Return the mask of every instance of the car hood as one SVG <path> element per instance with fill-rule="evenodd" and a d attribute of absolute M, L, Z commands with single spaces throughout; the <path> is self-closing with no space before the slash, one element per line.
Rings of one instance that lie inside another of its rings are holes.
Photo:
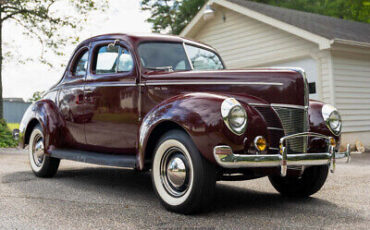
<path fill-rule="evenodd" d="M 205 71 L 162 72 L 150 72 L 143 75 L 142 82 L 148 86 L 168 86 L 170 85 L 183 86 L 184 91 L 204 91 L 222 94 L 232 94 L 240 96 L 245 95 L 256 97 L 267 103 L 274 104 L 305 105 L 308 103 L 305 95 L 307 92 L 307 86 L 305 78 L 298 70 L 292 69 L 278 69 L 271 68 L 267 69 L 255 69 L 233 70 Z"/>

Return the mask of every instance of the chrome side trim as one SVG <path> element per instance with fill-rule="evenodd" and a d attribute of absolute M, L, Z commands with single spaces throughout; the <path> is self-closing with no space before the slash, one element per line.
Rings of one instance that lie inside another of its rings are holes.
<path fill-rule="evenodd" d="M 143 83 L 148 86 L 168 85 L 262 85 L 279 86 L 283 86 L 283 83 L 275 82 L 229 82 L 213 82 L 205 81 L 207 82 L 201 81 L 190 81 L 186 82 L 151 82 Z"/>
<path fill-rule="evenodd" d="M 137 86 L 140 84 L 132 83 L 110 83 L 105 82 L 103 83 L 88 83 L 87 82 L 86 87 L 123 87 L 121 86 L 132 87 Z M 55 89 L 59 89 L 63 88 L 63 89 L 76 87 L 76 85 L 63 85 L 63 84 L 59 86 Z"/>
<path fill-rule="evenodd" d="M 283 128 L 271 127 L 267 127 L 268 130 L 273 130 L 284 131 L 284 129 Z"/>
<path fill-rule="evenodd" d="M 119 86 L 154 86 L 181 85 L 269 85 L 282 86 L 283 84 L 284 83 L 270 82 L 220 82 L 200 82 L 193 81 L 189 82 L 158 82 L 136 83 L 91 83 L 87 85 L 96 85 L 104 87 Z M 269 105 L 267 104 L 260 104 L 263 105 Z"/>
<path fill-rule="evenodd" d="M 96 86 L 103 87 L 116 87 L 125 86 L 129 86 L 133 87 L 134 86 L 138 86 L 138 84 L 134 83 L 125 83 L 117 82 L 119 83 L 109 82 L 106 82 L 102 83 L 87 83 L 86 85 L 87 87 L 92 86 L 92 87 Z"/>
<path fill-rule="evenodd" d="M 253 106 L 263 106 L 270 107 L 270 104 L 258 103 L 248 103 L 248 105 Z"/>
<path fill-rule="evenodd" d="M 292 108 L 303 109 L 307 109 L 308 107 L 309 106 L 296 105 L 286 104 L 272 103 L 271 106 L 274 107 L 281 107 Z"/>

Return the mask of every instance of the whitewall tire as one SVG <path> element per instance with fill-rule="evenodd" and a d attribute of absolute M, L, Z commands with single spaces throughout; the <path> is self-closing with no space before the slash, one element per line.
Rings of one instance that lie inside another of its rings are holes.
<path fill-rule="evenodd" d="M 152 165 L 152 179 L 154 189 L 163 206 L 167 209 L 175 212 L 188 214 L 203 210 L 208 207 L 214 196 L 216 176 L 214 166 L 203 158 L 188 135 L 184 132 L 179 130 L 172 130 L 163 135 L 157 144 L 154 154 Z"/>
<path fill-rule="evenodd" d="M 29 159 L 31 168 L 35 175 L 39 177 L 51 177 L 55 175 L 59 166 L 60 160 L 55 158 L 50 157 L 44 154 L 44 137 L 41 126 L 37 125 L 33 130 L 30 136 L 29 143 Z"/>

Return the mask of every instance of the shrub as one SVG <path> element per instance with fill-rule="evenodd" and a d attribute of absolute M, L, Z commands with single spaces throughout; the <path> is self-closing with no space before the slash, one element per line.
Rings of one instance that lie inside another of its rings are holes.
<path fill-rule="evenodd" d="M 12 133 L 9 129 L 4 119 L 0 119 L 0 148 L 15 147 L 17 146 L 17 141 L 13 139 Z"/>

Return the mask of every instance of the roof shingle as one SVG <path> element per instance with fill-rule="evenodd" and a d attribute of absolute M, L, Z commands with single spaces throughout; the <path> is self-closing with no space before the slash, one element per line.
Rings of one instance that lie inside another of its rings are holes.
<path fill-rule="evenodd" d="M 295 10 L 254 2 L 243 0 L 228 0 L 228 1 L 257 12 L 305 30 L 328 39 L 339 39 L 370 43 L 370 24 L 346 20 L 322 15 Z"/>

